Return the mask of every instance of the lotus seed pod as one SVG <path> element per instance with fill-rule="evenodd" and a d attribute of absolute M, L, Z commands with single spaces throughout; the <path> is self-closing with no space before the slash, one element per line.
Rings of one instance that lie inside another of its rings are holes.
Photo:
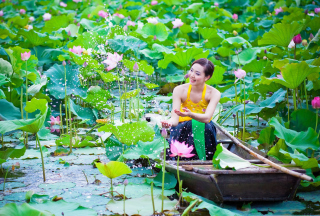
<path fill-rule="evenodd" d="M 238 32 L 234 30 L 233 31 L 233 35 L 236 36 L 238 35 Z"/>
<path fill-rule="evenodd" d="M 305 38 L 303 41 L 302 39 L 302 44 L 303 46 L 307 46 L 308 44 L 308 42 Z"/>

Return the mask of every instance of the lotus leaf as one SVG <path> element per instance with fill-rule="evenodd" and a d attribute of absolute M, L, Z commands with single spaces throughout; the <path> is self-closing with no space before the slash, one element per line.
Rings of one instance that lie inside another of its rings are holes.
<path fill-rule="evenodd" d="M 239 36 L 234 37 L 227 38 L 221 43 L 223 44 L 227 43 L 234 46 L 235 48 L 239 48 L 242 47 L 243 43 L 244 44 L 248 45 L 248 47 L 252 47 L 252 46 L 248 41 L 243 38 Z"/>
<path fill-rule="evenodd" d="M 218 144 L 216 148 L 216 151 L 213 157 L 213 165 L 218 168 L 231 168 L 236 170 L 241 168 L 245 168 L 251 166 L 251 163 L 240 157 L 231 152 L 225 148 L 220 144 Z"/>
<path fill-rule="evenodd" d="M 298 132 L 303 131 L 307 131 L 309 127 L 314 128 L 315 128 L 316 124 L 316 113 L 312 112 L 311 110 L 303 109 L 300 109 L 293 111 L 290 116 L 290 129 L 294 130 Z M 317 132 L 319 132 L 320 128 L 320 122 L 318 122 Z"/>
<path fill-rule="evenodd" d="M 290 156 L 285 155 L 280 152 L 280 150 L 282 150 L 287 151 L 288 149 L 286 145 L 284 140 L 283 139 L 279 139 L 277 143 L 271 148 L 267 154 L 274 157 L 280 161 L 284 163 L 288 163 L 292 160 Z"/>
<path fill-rule="evenodd" d="M 118 35 L 113 38 L 115 39 L 109 39 L 108 42 L 109 46 L 115 51 L 117 52 L 124 53 L 130 50 L 134 51 L 135 54 L 137 54 L 139 50 L 143 49 L 147 47 L 147 43 L 135 37 L 131 36 L 128 36 Z"/>
<path fill-rule="evenodd" d="M 150 65 L 149 65 L 147 61 L 143 61 L 137 62 L 128 60 L 124 60 L 124 65 L 129 69 L 132 71 L 133 71 L 133 68 L 136 62 L 139 67 L 139 71 L 140 70 L 144 72 L 148 75 L 152 75 L 154 71 L 154 68 Z"/>
<path fill-rule="evenodd" d="M 131 98 L 137 96 L 140 91 L 140 89 L 136 89 L 131 91 L 130 91 L 123 94 L 122 94 L 120 98 L 122 99 L 122 100 Z"/>
<path fill-rule="evenodd" d="M 141 121 L 137 122 L 131 123 L 126 123 L 119 126 L 115 126 L 110 124 L 106 124 L 98 129 L 98 131 L 112 132 L 117 138 L 120 142 L 125 144 L 127 145 L 131 145 L 135 144 L 139 141 L 144 141 L 144 142 L 148 141 L 152 141 L 154 136 L 154 132 L 152 128 L 148 126 L 146 121 Z"/>
<path fill-rule="evenodd" d="M 47 84 L 47 79 L 46 75 L 43 75 L 41 78 L 40 83 L 37 83 L 33 85 L 28 88 L 28 93 L 32 95 L 34 95 L 39 92 L 41 88 Z"/>
<path fill-rule="evenodd" d="M 245 65 L 256 59 L 257 55 L 261 50 L 266 49 L 263 47 L 258 47 L 260 48 L 254 47 L 256 48 L 249 48 L 241 52 L 238 56 L 234 55 L 232 58 L 232 61 L 236 62 L 238 64 Z"/>
<path fill-rule="evenodd" d="M 302 150 L 300 151 L 305 151 L 306 149 L 310 149 L 314 150 L 318 149 L 320 145 L 318 140 L 317 133 L 312 128 L 308 128 L 308 130 L 307 131 L 297 132 L 286 128 L 282 125 L 279 122 L 274 116 L 269 122 L 269 124 L 275 127 L 275 131 L 274 133 L 278 138 L 283 139 L 284 139 L 286 144 L 294 150 L 295 149 Z"/>
<path fill-rule="evenodd" d="M 16 107 L 10 102 L 4 99 L 0 99 L 0 106 L 1 108 L 0 117 L 5 120 L 10 120 L 19 119 L 21 118 L 21 114 L 20 109 Z"/>
<path fill-rule="evenodd" d="M 14 216 L 22 216 L 26 215 L 41 216 L 53 216 L 55 215 L 51 213 L 46 211 L 41 211 L 33 207 L 26 203 L 25 203 L 20 206 L 15 203 L 8 203 L 10 204 L 6 204 L 4 207 L 0 208 L 0 215 L 3 216 L 7 215 Z"/>
<path fill-rule="evenodd" d="M 163 23 L 151 24 L 153 23 L 148 23 L 144 25 L 142 29 L 142 36 L 145 38 L 152 36 L 152 37 L 156 36 L 157 40 L 161 41 L 165 41 L 167 39 L 168 35 L 166 28 L 166 27 Z"/>
<path fill-rule="evenodd" d="M 73 48 L 73 46 L 80 46 L 83 48 L 87 49 L 91 48 L 93 49 L 99 44 L 101 40 L 100 37 L 97 32 L 93 31 L 89 31 L 91 32 L 85 32 L 80 35 L 79 36 L 76 40 L 68 44 L 68 48 Z"/>
<path fill-rule="evenodd" d="M 177 183 L 177 179 L 176 179 L 174 174 L 172 173 L 170 173 L 166 172 L 164 182 L 164 189 L 171 189 L 175 188 L 175 187 Z M 162 169 L 153 180 L 154 181 L 154 185 L 158 187 L 162 187 Z"/>
<path fill-rule="evenodd" d="M 69 99 L 70 107 L 71 112 L 77 116 L 81 119 L 83 120 L 90 119 L 88 122 L 88 124 L 92 124 L 95 123 L 96 118 L 97 120 L 96 111 L 93 109 L 91 109 L 87 107 L 83 107 L 79 105 L 75 104 L 73 100 Z"/>
<path fill-rule="evenodd" d="M 114 161 L 118 160 L 119 156 L 129 148 L 129 146 L 121 143 L 115 136 L 111 136 L 108 140 L 105 147 L 106 151 L 106 154 L 109 160 Z"/>
<path fill-rule="evenodd" d="M 0 164 L 4 163 L 9 157 L 12 158 L 19 158 L 24 155 L 25 151 L 26 151 L 26 147 L 22 144 L 19 145 L 15 148 L 8 148 L 4 151 L 0 151 Z"/>
<path fill-rule="evenodd" d="M 110 99 L 112 97 L 109 91 L 105 90 L 98 86 L 91 86 L 88 90 L 87 94 L 87 98 L 84 100 L 89 103 L 95 108 L 99 110 L 101 110 L 105 108 L 110 108 L 110 105 L 107 104 L 109 98 Z"/>
<path fill-rule="evenodd" d="M 111 179 L 118 177 L 125 174 L 130 174 L 132 171 L 125 163 L 116 161 L 111 161 L 105 164 L 101 163 L 96 163 L 95 162 L 96 166 L 101 173 Z"/>
<path fill-rule="evenodd" d="M 1 58 L 0 59 L 0 70 L 2 74 L 0 75 L 5 74 L 6 74 L 10 76 L 12 75 L 13 71 L 11 64 L 7 61 Z"/>
<path fill-rule="evenodd" d="M 221 83 L 223 79 L 223 74 L 224 74 L 226 70 L 222 67 L 218 66 L 215 66 L 213 75 L 212 76 L 209 80 L 206 81 L 206 84 L 213 85 L 217 85 Z"/>
<path fill-rule="evenodd" d="M 291 158 L 295 163 L 298 167 L 299 166 L 304 169 L 308 169 L 318 167 L 318 162 L 316 158 L 309 158 L 303 154 L 299 152 L 298 152 L 295 148 L 294 153 L 290 153 L 281 149 L 280 148 L 280 153 L 284 154 L 286 156 L 291 157 Z"/>
<path fill-rule="evenodd" d="M 119 77 L 115 75 L 110 72 L 106 73 L 101 72 L 103 71 L 98 70 L 97 71 L 101 77 L 104 82 L 106 83 L 114 81 L 119 79 Z"/>

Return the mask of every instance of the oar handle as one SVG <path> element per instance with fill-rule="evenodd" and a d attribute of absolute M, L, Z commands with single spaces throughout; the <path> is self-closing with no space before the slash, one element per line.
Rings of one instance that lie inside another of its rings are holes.
<path fill-rule="evenodd" d="M 256 158 L 260 160 L 274 168 L 279 170 L 285 173 L 308 181 L 313 182 L 313 178 L 310 177 L 310 176 L 294 171 L 290 170 L 277 164 L 258 154 L 251 150 L 240 142 L 239 140 L 232 136 L 229 132 L 217 125 L 214 126 L 218 127 L 221 132 L 229 138 L 237 145 L 246 151 L 251 155 Z"/>

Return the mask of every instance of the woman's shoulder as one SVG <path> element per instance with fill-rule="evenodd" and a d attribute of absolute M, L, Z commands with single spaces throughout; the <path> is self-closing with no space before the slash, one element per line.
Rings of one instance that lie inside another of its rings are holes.
<path fill-rule="evenodd" d="M 215 97 L 219 96 L 220 98 L 221 94 L 220 91 L 215 88 L 211 86 L 207 85 L 207 91 L 209 94 L 208 93 L 208 98 Z"/>
<path fill-rule="evenodd" d="M 184 91 L 188 91 L 189 85 L 191 84 L 188 83 L 183 84 L 179 85 L 174 88 L 174 91 L 183 92 Z"/>

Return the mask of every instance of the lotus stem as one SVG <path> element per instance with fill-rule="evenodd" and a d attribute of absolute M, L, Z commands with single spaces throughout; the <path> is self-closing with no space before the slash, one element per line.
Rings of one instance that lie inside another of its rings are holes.
<path fill-rule="evenodd" d="M 125 191 L 126 187 L 124 184 L 124 193 L 123 206 L 124 216 L 126 216 L 125 209 L 125 201 L 126 197 L 125 196 Z"/>
<path fill-rule="evenodd" d="M 117 72 L 118 80 L 117 78 L 118 83 L 119 93 L 120 107 L 123 113 L 122 105 L 121 96 L 120 82 L 119 79 L 120 79 L 119 76 L 118 69 Z M 121 122 L 124 123 L 124 122 L 125 121 Z"/>
<path fill-rule="evenodd" d="M 147 157 L 147 158 L 149 165 L 151 168 L 152 175 L 154 175 L 153 169 L 149 159 L 149 157 Z"/>
<path fill-rule="evenodd" d="M 87 182 L 88 185 L 89 183 L 87 177 L 84 170 L 81 171 L 83 172 Z"/>
<path fill-rule="evenodd" d="M 290 120 L 290 110 L 289 97 L 288 99 L 289 95 L 289 91 L 287 87 L 287 98 L 288 112 L 288 123 Z"/>
<path fill-rule="evenodd" d="M 132 121 L 132 117 L 131 113 L 132 107 L 132 99 L 130 96 L 129 101 L 129 114 L 130 124 Z"/>
<path fill-rule="evenodd" d="M 68 109 L 67 92 L 67 86 L 66 71 L 66 67 L 64 64 L 65 79 L 65 111 L 66 127 L 66 134 L 68 134 L 68 113 L 67 109 Z"/>
<path fill-rule="evenodd" d="M 7 175 L 9 171 L 10 166 L 8 166 L 7 171 L 5 175 L 3 186 L 3 192 L 5 192 L 5 186 Z"/>
<path fill-rule="evenodd" d="M 45 173 L 45 169 L 43 155 L 42 149 L 39 138 L 37 132 L 36 134 L 36 141 L 38 142 L 40 150 L 41 156 L 42 167 L 43 175 L 43 179 L 45 183 L 46 180 Z"/>
<path fill-rule="evenodd" d="M 163 213 L 164 201 L 164 189 L 165 173 L 166 157 L 166 142 L 165 138 L 163 138 L 164 142 L 164 151 L 162 171 L 163 172 L 162 175 L 162 200 L 161 213 Z"/>
<path fill-rule="evenodd" d="M 24 119 L 23 108 L 23 85 L 21 85 L 21 94 L 20 99 L 21 113 L 21 119 Z M 25 137 L 25 131 L 23 131 L 24 143 L 24 144 L 27 148 Z"/>
<path fill-rule="evenodd" d="M 26 62 L 26 104 L 28 101 L 28 75 L 27 64 L 27 60 Z M 26 146 L 28 143 L 28 132 L 26 132 Z M 28 119 L 28 112 L 26 112 L 26 119 Z"/>
<path fill-rule="evenodd" d="M 308 109 L 308 98 L 306 86 L 306 80 L 304 80 L 304 87 L 305 93 L 306 103 L 307 111 Z"/>
<path fill-rule="evenodd" d="M 153 208 L 153 216 L 155 213 L 155 207 L 154 202 L 153 189 L 153 184 L 154 184 L 152 180 L 151 185 L 151 196 Z"/>
<path fill-rule="evenodd" d="M 190 204 L 184 211 L 182 214 L 182 216 L 188 216 L 190 211 L 192 210 L 195 205 L 199 202 L 199 199 L 197 199 L 192 202 Z"/>
<path fill-rule="evenodd" d="M 296 97 L 296 89 L 293 89 L 293 100 L 294 106 L 294 110 L 297 110 Z"/>
<path fill-rule="evenodd" d="M 71 114 L 70 103 L 71 99 L 72 98 L 68 97 L 69 99 L 68 104 L 69 116 L 70 130 L 69 129 L 70 135 L 70 147 L 69 154 L 72 153 L 72 129 Z"/>
<path fill-rule="evenodd" d="M 315 132 L 317 132 L 318 118 L 318 110 L 320 109 L 316 109 L 316 119 Z"/>
<path fill-rule="evenodd" d="M 244 106 L 243 121 L 243 141 L 245 141 L 245 119 L 246 121 L 245 107 L 246 103 L 245 98 L 245 82 L 243 79 L 244 91 L 244 101 L 243 102 Z"/>
<path fill-rule="evenodd" d="M 180 182 L 179 169 L 179 157 L 178 155 L 177 162 L 177 175 L 179 187 L 179 196 L 180 194 Z"/>
<path fill-rule="evenodd" d="M 61 130 L 61 134 L 64 134 L 63 128 L 62 115 L 62 103 L 60 103 L 60 124 Z"/>
<path fill-rule="evenodd" d="M 139 109 L 140 111 L 139 107 L 140 97 L 139 87 L 138 76 L 138 72 L 136 72 L 136 79 L 137 83 L 138 97 L 138 101 L 137 106 L 138 104 L 137 109 L 137 120 L 139 123 L 140 115 Z"/>
<path fill-rule="evenodd" d="M 113 187 L 112 178 L 110 178 L 111 182 L 110 191 L 112 199 L 113 201 Z"/>

